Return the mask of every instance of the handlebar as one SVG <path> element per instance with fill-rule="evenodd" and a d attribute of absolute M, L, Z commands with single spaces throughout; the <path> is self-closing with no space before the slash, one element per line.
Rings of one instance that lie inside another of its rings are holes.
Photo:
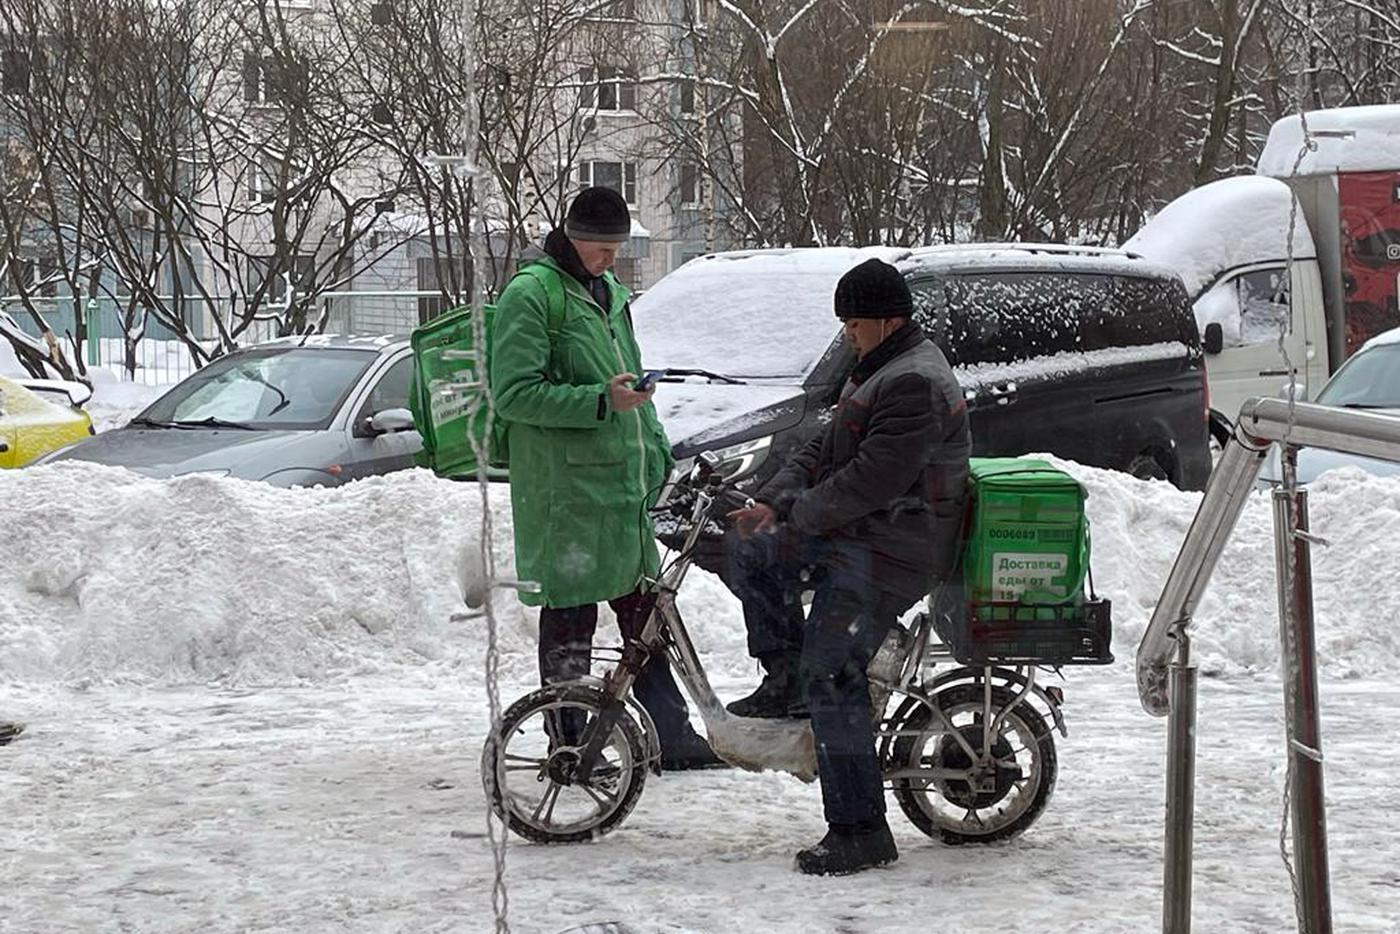
<path fill-rule="evenodd" d="M 698 455 L 691 470 L 677 478 L 672 492 L 664 507 L 679 518 L 700 518 L 693 515 L 695 507 L 701 504 L 696 494 L 702 494 L 711 505 L 720 504 L 726 512 L 732 509 L 753 507 L 754 501 L 748 495 L 734 488 L 718 470 L 722 460 L 712 452 L 706 450 Z"/>

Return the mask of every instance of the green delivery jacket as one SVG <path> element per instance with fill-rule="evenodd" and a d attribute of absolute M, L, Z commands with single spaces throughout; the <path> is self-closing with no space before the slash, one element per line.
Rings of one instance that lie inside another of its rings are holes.
<path fill-rule="evenodd" d="M 565 311 L 558 335 L 548 334 L 547 294 L 534 276 L 516 275 L 499 298 L 492 327 L 489 377 L 498 415 L 506 425 L 517 575 L 542 585 L 541 593 L 519 595 L 524 603 L 562 608 L 594 603 L 624 595 L 658 570 L 659 558 L 648 509 L 653 503 L 673 464 L 669 444 L 651 403 L 623 414 L 611 410 L 607 382 L 619 372 L 642 373 L 640 355 L 626 308 L 629 293 L 609 271 L 606 275 L 612 307 L 602 310 L 582 284 L 547 256 L 539 261 L 557 272 L 564 286 Z"/>

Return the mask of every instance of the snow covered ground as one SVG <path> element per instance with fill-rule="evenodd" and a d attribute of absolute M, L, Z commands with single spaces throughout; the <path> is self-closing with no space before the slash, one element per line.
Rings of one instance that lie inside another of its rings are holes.
<path fill-rule="evenodd" d="M 8 817 L 0 845 L 0 931 L 489 931 L 492 869 L 477 762 L 486 725 L 482 625 L 447 620 L 460 605 L 457 569 L 481 518 L 478 489 L 413 471 L 329 490 L 282 490 L 200 475 L 160 482 L 93 465 L 66 464 L 0 474 L 0 716 L 26 719 L 30 731 L 0 753 L 0 807 Z M 1068 739 L 1059 741 L 1061 776 L 1047 811 L 1023 838 L 991 848 L 949 848 L 925 839 L 895 810 L 891 813 L 903 857 L 893 868 L 842 880 L 808 880 L 791 869 L 792 852 L 822 834 L 818 789 L 779 775 L 715 772 L 654 778 L 624 826 L 595 845 L 545 848 L 511 840 L 507 870 L 513 931 L 555 932 L 590 922 L 620 921 L 631 932 L 981 930 L 1146 931 L 1159 928 L 1164 726 L 1138 707 L 1131 656 L 1199 497 L 1108 472 L 1071 466 L 1090 491 L 1096 583 L 1115 603 L 1117 665 L 1066 672 Z M 1391 762 L 1400 692 L 1388 676 L 1400 655 L 1400 592 L 1385 575 L 1400 524 L 1400 480 L 1330 474 L 1313 487 L 1313 528 L 1335 544 L 1314 557 L 1335 905 L 1339 931 L 1400 931 L 1400 769 Z M 1291 899 L 1277 843 L 1283 791 L 1282 714 L 1268 501 L 1251 503 L 1199 615 L 1197 649 L 1202 666 L 1195 914 L 1199 931 L 1290 930 Z M 722 696 L 733 697 L 753 684 L 736 603 L 712 577 L 692 575 L 680 606 Z M 534 613 L 510 600 L 500 612 L 506 701 L 533 685 Z M 492 488 L 493 553 L 509 566 L 510 519 L 505 487 Z"/>

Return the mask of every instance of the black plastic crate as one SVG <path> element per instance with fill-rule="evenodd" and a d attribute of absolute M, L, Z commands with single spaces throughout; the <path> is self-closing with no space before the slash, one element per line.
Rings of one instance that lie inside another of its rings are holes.
<path fill-rule="evenodd" d="M 1076 604 L 1054 605 L 1035 605 L 1016 603 L 956 603 L 935 613 L 936 629 L 959 663 L 966 665 L 1008 664 L 1034 664 L 1056 666 L 1109 664 L 1115 660 L 1111 652 L 1111 605 L 1108 599 L 1094 598 Z"/>

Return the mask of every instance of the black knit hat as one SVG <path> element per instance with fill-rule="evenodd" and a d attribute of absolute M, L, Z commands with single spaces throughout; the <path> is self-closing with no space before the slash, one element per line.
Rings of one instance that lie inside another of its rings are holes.
<path fill-rule="evenodd" d="M 623 242 L 629 239 L 631 231 L 631 217 L 625 201 L 618 192 L 610 188 L 595 186 L 583 190 L 572 202 L 565 219 L 564 228 L 566 235 L 573 239 L 585 241 Z"/>
<path fill-rule="evenodd" d="M 834 308 L 837 318 L 891 318 L 912 316 L 913 311 L 912 298 L 903 276 L 894 266 L 877 259 L 871 259 L 848 271 L 837 284 L 834 299 Z"/>

